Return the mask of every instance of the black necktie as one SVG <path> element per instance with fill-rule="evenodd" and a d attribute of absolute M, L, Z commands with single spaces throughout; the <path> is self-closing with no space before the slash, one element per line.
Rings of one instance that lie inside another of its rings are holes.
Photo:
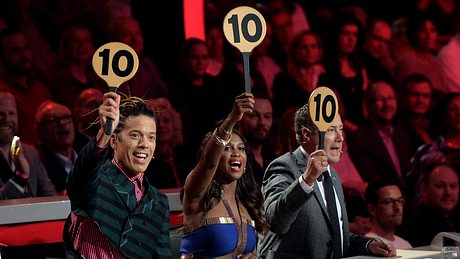
<path fill-rule="evenodd" d="M 333 257 L 334 259 L 342 257 L 341 241 L 340 226 L 338 218 L 337 208 L 332 180 L 330 176 L 328 171 L 323 173 L 324 176 L 323 183 L 325 195 L 327 206 L 328 214 L 331 221 L 333 232 Z"/>

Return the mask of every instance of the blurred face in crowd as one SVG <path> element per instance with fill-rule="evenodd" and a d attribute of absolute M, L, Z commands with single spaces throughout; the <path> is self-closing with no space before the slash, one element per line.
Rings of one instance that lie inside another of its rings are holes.
<path fill-rule="evenodd" d="M 302 66 L 306 66 L 318 63 L 320 61 L 321 57 L 321 48 L 318 41 L 317 41 L 316 37 L 310 34 L 306 34 L 302 39 L 297 49 L 296 54 L 297 59 Z"/>
<path fill-rule="evenodd" d="M 103 93 L 99 90 L 94 88 L 90 88 L 82 91 L 78 97 L 76 102 L 75 113 L 76 119 L 79 124 L 79 130 L 84 131 L 88 130 L 91 126 L 94 130 L 94 132 L 97 132 L 99 124 L 94 122 L 99 118 L 98 109 L 101 104 L 102 104 L 103 100 Z"/>
<path fill-rule="evenodd" d="M 174 136 L 173 115 L 172 117 L 171 111 L 167 110 L 166 107 L 157 107 L 161 110 L 157 113 L 157 118 L 156 116 L 158 126 L 157 135 L 157 141 L 159 144 L 162 143 L 171 143 L 172 140 Z"/>
<path fill-rule="evenodd" d="M 37 117 L 38 123 L 37 127 L 37 132 L 42 143 L 46 145 L 53 151 L 58 151 L 61 149 L 70 147 L 73 145 L 74 137 L 74 130 L 73 117 L 71 111 L 66 107 L 62 105 L 52 102 L 51 102 L 41 107 L 37 112 Z"/>
<path fill-rule="evenodd" d="M 391 42 L 392 38 L 392 31 L 390 26 L 384 21 L 377 21 L 371 30 L 369 35 L 367 35 L 365 44 L 364 48 L 373 58 L 378 59 L 380 58 L 388 52 L 388 48 Z"/>
<path fill-rule="evenodd" d="M 377 191 L 377 195 L 378 199 L 377 204 L 369 204 L 368 208 L 373 218 L 374 223 L 378 224 L 382 228 L 390 231 L 394 231 L 394 229 L 402 224 L 403 211 L 404 205 L 404 199 L 398 186 L 394 185 L 389 185 L 381 188 Z"/>
<path fill-rule="evenodd" d="M 229 183 L 240 178 L 245 172 L 246 165 L 247 159 L 246 151 L 246 147 L 243 141 L 239 135 L 233 132 L 231 140 L 225 147 L 220 159 L 218 167 L 218 174 L 216 177 L 220 183 Z M 214 141 L 213 139 L 209 141 Z"/>
<path fill-rule="evenodd" d="M 413 114 L 419 115 L 421 116 L 427 113 L 430 107 L 431 101 L 432 91 L 429 82 L 419 82 L 415 83 L 411 83 L 408 87 L 408 89 L 405 100 L 402 101 L 408 111 Z"/>
<path fill-rule="evenodd" d="M 118 19 L 115 23 L 114 27 L 111 32 L 114 33 L 114 39 L 119 41 L 128 45 L 139 55 L 142 51 L 144 47 L 144 41 L 142 33 L 138 22 L 134 19 L 130 17 L 123 17 Z"/>
<path fill-rule="evenodd" d="M 348 54 L 352 53 L 355 49 L 357 43 L 358 37 L 358 27 L 354 24 L 345 24 L 341 29 L 339 35 L 339 40 L 338 44 L 339 48 L 339 51 L 344 54 Z"/>
<path fill-rule="evenodd" d="M 416 35 L 419 47 L 427 51 L 430 50 L 435 50 L 437 47 L 437 30 L 434 24 L 431 20 L 426 20 L 419 28 Z"/>
<path fill-rule="evenodd" d="M 384 82 L 376 82 L 369 91 L 370 91 L 368 99 L 366 103 L 369 113 L 369 117 L 379 123 L 386 124 L 391 123 L 396 113 L 397 109 L 397 102 L 396 98 L 395 93 L 391 86 Z"/>
<path fill-rule="evenodd" d="M 223 55 L 224 37 L 223 32 L 222 32 L 220 27 L 212 27 L 209 31 L 206 38 L 206 42 L 208 46 L 209 52 L 212 56 Z"/>
<path fill-rule="evenodd" d="M 94 53 L 94 48 L 93 43 L 92 36 L 89 31 L 83 28 L 75 28 L 69 35 L 67 40 L 66 49 L 68 57 L 75 62 L 84 63 L 88 62 L 92 57 Z"/>
<path fill-rule="evenodd" d="M 434 209 L 441 211 L 445 215 L 449 215 L 453 211 L 456 206 L 458 202 L 459 190 L 459 181 L 458 176 L 454 170 L 449 166 L 445 165 L 441 165 L 434 168 L 428 179 L 423 182 L 422 188 L 423 200 L 425 204 Z"/>
<path fill-rule="evenodd" d="M 5 65 L 8 69 L 10 73 L 23 75 L 28 73 L 32 67 L 32 52 L 26 39 L 21 33 L 16 33 L 4 36 L 1 42 L 2 48 L 2 52 L 4 56 L 5 60 Z"/>
<path fill-rule="evenodd" d="M 291 17 L 287 12 L 283 11 L 276 14 L 272 15 L 271 19 L 274 39 L 280 46 L 286 50 L 288 50 L 287 49 L 291 43 L 294 33 L 293 24 L 291 18 Z"/>
<path fill-rule="evenodd" d="M 145 171 L 153 156 L 156 146 L 156 123 L 154 119 L 145 115 L 140 115 L 136 116 L 130 116 L 126 118 L 124 126 L 118 134 L 111 135 L 111 146 L 114 151 L 114 159 L 127 171 L 126 173 L 131 177 L 139 174 Z"/>
<path fill-rule="evenodd" d="M 266 140 L 270 132 L 272 126 L 273 118 L 273 114 L 271 102 L 267 99 L 261 98 L 255 98 L 255 105 L 253 111 L 250 113 L 245 113 L 242 119 L 239 124 L 240 130 L 248 141 L 248 142 L 256 144 L 263 144 Z"/>
<path fill-rule="evenodd" d="M 10 144 L 14 136 L 17 132 L 18 122 L 18 118 L 15 98 L 12 94 L 8 93 L 0 93 L 0 145 L 5 146 Z"/>
<path fill-rule="evenodd" d="M 199 43 L 200 44 L 195 44 L 191 49 L 187 56 L 185 65 L 188 70 L 189 70 L 190 74 L 193 77 L 199 77 L 204 75 L 208 66 L 209 62 L 209 54 L 207 46 L 205 44 Z"/>
<path fill-rule="evenodd" d="M 459 131 L 460 129 L 460 97 L 456 97 L 449 103 L 447 112 L 446 117 L 446 125 L 448 130 L 451 131 Z"/>

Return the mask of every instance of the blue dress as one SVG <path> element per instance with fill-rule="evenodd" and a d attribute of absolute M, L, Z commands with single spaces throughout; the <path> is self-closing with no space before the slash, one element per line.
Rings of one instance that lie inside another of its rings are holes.
<path fill-rule="evenodd" d="M 202 220 L 201 224 L 194 226 L 185 226 L 183 232 L 184 234 L 181 241 L 180 248 L 180 252 L 181 258 L 192 258 L 192 254 L 195 258 L 197 257 L 214 258 L 218 257 L 233 258 L 237 258 L 237 255 L 245 254 L 253 252 L 256 247 L 257 241 L 257 234 L 254 226 L 254 222 L 243 217 L 241 226 L 237 225 L 232 217 L 219 217 L 215 218 L 210 218 Z M 241 231 L 237 231 L 239 227 L 241 227 Z M 242 248 L 242 253 L 240 252 Z"/>

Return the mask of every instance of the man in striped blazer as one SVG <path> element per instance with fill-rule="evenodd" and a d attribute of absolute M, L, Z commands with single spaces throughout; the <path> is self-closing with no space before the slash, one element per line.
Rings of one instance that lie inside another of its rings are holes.
<path fill-rule="evenodd" d="M 169 231 L 169 205 L 167 197 L 157 189 L 152 186 L 143 174 L 153 156 L 156 144 L 156 123 L 153 112 L 147 109 L 145 103 L 138 99 L 128 98 L 121 101 L 118 94 L 111 92 L 105 94 L 103 102 L 99 109 L 99 116 L 101 128 L 96 137 L 89 142 L 82 150 L 68 179 L 68 194 L 71 201 L 71 212 L 65 226 L 64 235 L 69 258 L 171 258 L 171 253 Z M 112 119 L 112 125 L 115 130 L 110 134 L 106 134 L 106 124 L 108 118 Z"/>

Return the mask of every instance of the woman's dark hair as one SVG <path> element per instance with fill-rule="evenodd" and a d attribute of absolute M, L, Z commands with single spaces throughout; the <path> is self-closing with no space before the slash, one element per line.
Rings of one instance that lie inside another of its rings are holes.
<path fill-rule="evenodd" d="M 433 135 L 434 136 L 444 135 L 447 131 L 446 118 L 447 111 L 450 104 L 454 99 L 460 96 L 460 94 L 458 93 L 448 93 L 443 96 L 434 104 L 430 126 L 430 131 Z"/>
<path fill-rule="evenodd" d="M 253 176 L 252 166 L 247 161 L 245 173 L 237 181 L 236 195 L 244 206 L 255 223 L 256 229 L 259 233 L 265 233 L 267 228 L 264 215 L 262 211 L 263 203 L 263 196 Z M 215 206 L 221 199 L 221 185 L 214 178 L 204 198 L 203 205 L 203 209 L 206 213 Z M 201 159 L 207 142 L 213 137 L 213 132 L 209 132 L 204 138 L 198 151 L 198 158 L 197 163 Z M 242 140 L 246 148 L 250 147 L 240 131 L 233 129 L 233 133 L 239 136 Z M 246 156 L 249 156 L 248 152 Z"/>
<path fill-rule="evenodd" d="M 431 21 L 434 25 L 437 29 L 437 27 L 432 17 L 428 14 L 427 13 L 418 11 L 413 14 L 409 16 L 406 24 L 406 35 L 409 42 L 412 47 L 417 47 L 419 43 L 418 44 L 417 34 L 426 21 Z"/>

